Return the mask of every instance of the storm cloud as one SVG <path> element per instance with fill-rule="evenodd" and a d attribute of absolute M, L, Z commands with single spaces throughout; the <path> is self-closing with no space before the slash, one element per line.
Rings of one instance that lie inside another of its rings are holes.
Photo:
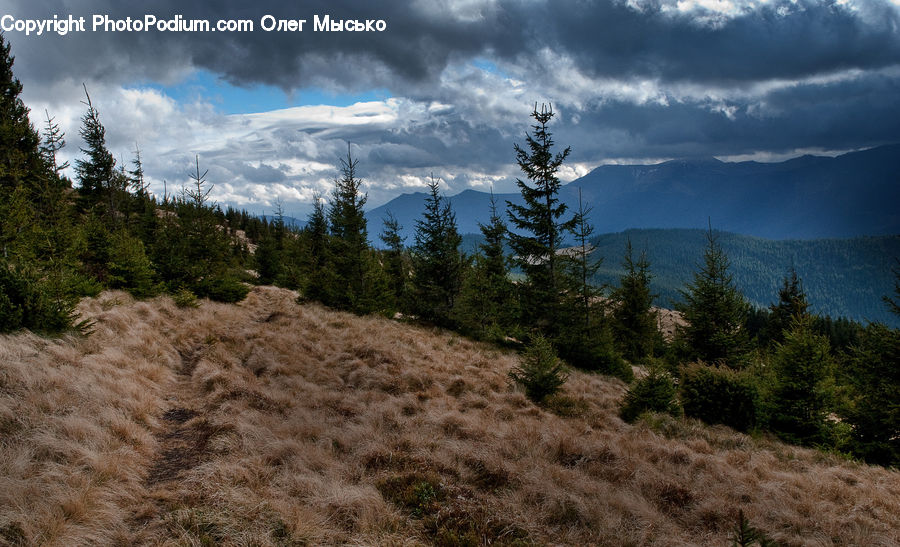
<path fill-rule="evenodd" d="M 575 177 L 606 161 L 648 161 L 683 156 L 778 157 L 805 150 L 844 151 L 900 141 L 900 7 L 893 0 L 726 0 L 600 0 L 596 1 L 488 0 L 384 2 L 350 1 L 185 3 L 166 0 L 151 3 L 12 0 L 4 11 L 20 19 L 106 14 L 113 18 L 142 16 L 253 20 L 257 28 L 253 33 L 93 32 L 35 36 L 6 32 L 16 58 L 16 72 L 26 87 L 26 99 L 37 113 L 46 108 L 61 120 L 76 145 L 81 81 L 92 87 L 118 155 L 141 143 L 154 186 L 183 178 L 193 154 L 201 154 L 219 183 L 220 200 L 243 206 L 267 208 L 273 196 L 306 204 L 313 190 L 327 189 L 349 140 L 360 158 L 373 205 L 419 187 L 432 171 L 446 182 L 448 193 L 494 184 L 508 188 L 516 174 L 511 149 L 529 127 L 528 113 L 535 102 L 551 101 L 559 116 L 553 123 L 557 142 L 574 146 L 565 177 Z M 289 93 L 314 88 L 353 94 L 383 88 L 391 97 L 345 107 L 311 106 L 254 114 L 226 114 L 205 98 L 177 101 L 150 85 L 173 86 L 200 69 L 236 87 L 275 86 Z M 382 33 L 310 32 L 314 14 L 335 19 L 385 19 L 388 29 Z M 304 32 L 263 32 L 258 25 L 263 16 L 309 20 Z"/>

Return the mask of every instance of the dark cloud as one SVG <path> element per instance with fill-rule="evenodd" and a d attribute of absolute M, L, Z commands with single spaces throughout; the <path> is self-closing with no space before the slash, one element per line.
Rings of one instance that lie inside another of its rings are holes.
<path fill-rule="evenodd" d="M 294 4 L 274 1 L 201 3 L 164 0 L 151 3 L 95 1 L 77 8 L 60 1 L 12 0 L 7 11 L 17 17 L 106 14 L 118 18 L 151 13 L 162 18 L 250 19 L 258 26 L 254 33 L 93 33 L 35 37 L 13 36 L 14 41 L 28 44 L 18 55 L 29 60 L 25 69 L 31 79 L 47 81 L 67 76 L 100 80 L 130 81 L 136 78 L 165 79 L 190 66 L 207 69 L 238 85 L 261 83 L 296 89 L 313 85 L 354 89 L 380 86 L 404 94 L 412 84 L 416 92 L 427 93 L 439 73 L 452 61 L 486 55 L 515 64 L 533 77 L 551 73 L 534 55 L 544 48 L 572 58 L 586 74 L 618 78 L 645 77 L 709 83 L 733 83 L 776 78 L 797 78 L 843 70 L 880 68 L 900 63 L 900 14 L 885 0 L 870 0 L 856 10 L 829 0 L 775 1 L 734 17 L 702 18 L 703 12 L 683 13 L 662 9 L 662 3 L 644 2 L 640 10 L 618 0 L 531 2 L 505 0 L 454 14 L 451 2 L 308 1 Z M 267 13 L 279 18 L 305 18 L 311 28 L 314 14 L 356 19 L 385 19 L 389 26 L 385 33 L 313 33 L 264 32 L 258 28 L 261 17 Z"/>
<path fill-rule="evenodd" d="M 287 91 L 312 87 L 346 91 L 385 89 L 398 101 L 384 123 L 377 118 L 338 123 L 324 115 L 270 116 L 264 124 L 169 104 L 158 96 L 152 108 L 134 98 L 110 105 L 114 91 L 97 97 L 111 136 L 129 150 L 137 139 L 134 127 L 152 127 L 158 179 L 180 180 L 197 152 L 219 182 L 233 185 L 230 196 L 265 202 L 265 185 L 278 186 L 284 199 L 305 199 L 307 188 L 329 185 L 349 140 L 359 153 L 375 206 L 399 191 L 416 189 L 416 182 L 433 171 L 444 180 L 449 195 L 474 185 L 505 184 L 516 174 L 511 144 L 523 142 L 532 102 L 552 101 L 559 115 L 552 125 L 558 143 L 573 146 L 572 163 L 590 165 L 612 158 L 652 158 L 767 153 L 786 154 L 799 149 L 846 150 L 900 141 L 900 9 L 888 0 L 775 0 L 762 5 L 751 1 L 734 13 L 716 13 L 700 8 L 679 12 L 675 0 L 519 0 L 379 2 L 310 0 L 298 4 L 273 1 L 200 3 L 163 0 L 147 3 L 98 0 L 76 4 L 67 0 L 7 0 L 4 11 L 19 18 L 103 14 L 116 18 L 153 14 L 160 18 L 252 19 L 258 28 L 262 15 L 308 20 L 305 32 L 208 33 L 93 33 L 31 37 L 7 32 L 27 94 L 50 105 L 63 103 L 61 88 L 72 88 L 64 104 L 76 106 L 82 80 L 110 90 L 147 82 L 174 83 L 196 68 L 207 70 L 237 86 L 274 85 Z M 385 19 L 389 29 L 382 33 L 313 33 L 313 14 L 352 19 Z M 473 66 L 473 59 L 494 64 L 486 71 Z"/>

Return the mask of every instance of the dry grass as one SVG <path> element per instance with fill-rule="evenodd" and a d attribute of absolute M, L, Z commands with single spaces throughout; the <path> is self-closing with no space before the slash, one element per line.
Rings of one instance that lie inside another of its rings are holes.
<path fill-rule="evenodd" d="M 516 356 L 448 333 L 294 304 L 293 292 L 257 287 L 240 306 L 204 303 L 197 309 L 177 309 L 167 297 L 137 304 L 123 293 L 106 293 L 81 305 L 85 316 L 96 320 L 96 333 L 88 338 L 43 339 L 28 334 L 0 337 L 0 543 L 46 544 L 261 545 L 345 544 L 364 545 L 470 544 L 725 545 L 740 508 L 755 526 L 788 545 L 900 545 L 900 474 L 683 420 L 656 418 L 631 427 L 615 416 L 625 386 L 603 377 L 574 373 L 566 386 L 565 417 L 534 406 L 506 380 Z"/>

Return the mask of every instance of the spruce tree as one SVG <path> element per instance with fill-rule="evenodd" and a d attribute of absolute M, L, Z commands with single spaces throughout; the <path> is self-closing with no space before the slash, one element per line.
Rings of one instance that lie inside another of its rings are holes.
<path fill-rule="evenodd" d="M 776 377 L 776 385 L 772 395 L 774 407 L 770 423 L 774 431 L 788 441 L 806 445 L 821 444 L 827 440 L 825 428 L 826 403 L 828 399 L 826 380 L 832 372 L 833 362 L 828 341 L 825 337 L 814 333 L 811 327 L 811 319 L 807 314 L 795 318 L 792 328 L 784 334 L 784 342 L 777 344 L 773 360 Z"/>
<path fill-rule="evenodd" d="M 10 51 L 10 45 L 0 34 L 0 199 L 10 195 L 20 185 L 29 193 L 40 184 L 40 180 L 47 174 L 48 166 L 40 149 L 40 137 L 28 118 L 29 110 L 21 100 L 22 85 L 13 73 L 14 58 Z"/>
<path fill-rule="evenodd" d="M 710 228 L 707 234 L 707 246 L 704 253 L 703 262 L 693 276 L 693 282 L 688 284 L 686 289 L 681 291 L 684 301 L 678 308 L 687 324 L 678 329 L 678 339 L 687 358 L 699 360 L 709 363 L 723 363 L 733 367 L 741 367 L 749 349 L 749 341 L 744 325 L 749 306 L 743 296 L 735 286 L 729 270 L 729 261 Z"/>
<path fill-rule="evenodd" d="M 795 269 L 791 267 L 783 280 L 783 284 L 778 293 L 779 298 L 778 302 L 771 305 L 767 328 L 763 334 L 770 343 L 781 343 L 784 339 L 785 331 L 790 330 L 794 320 L 807 314 L 808 306 L 807 298 L 802 286 L 802 283 Z"/>
<path fill-rule="evenodd" d="M 358 160 L 352 159 L 349 142 L 347 158 L 340 160 L 342 178 L 336 179 L 328 214 L 328 218 L 331 237 L 329 241 L 329 256 L 334 277 L 333 282 L 327 293 L 326 304 L 339 308 L 363 313 L 362 301 L 366 299 L 366 277 L 368 246 L 367 223 L 364 212 L 367 195 L 361 192 L 361 179 L 357 177 Z"/>
<path fill-rule="evenodd" d="M 441 195 L 438 180 L 432 175 L 422 218 L 416 221 L 415 244 L 411 252 L 413 271 L 412 283 L 415 314 L 424 320 L 443 326 L 454 326 L 452 313 L 460 288 L 463 259 L 459 251 L 461 238 L 457 230 L 455 215 L 449 202 Z"/>
<path fill-rule="evenodd" d="M 613 330 L 624 357 L 633 363 L 643 362 L 652 355 L 655 340 L 658 338 L 657 315 L 652 308 L 653 295 L 650 287 L 652 276 L 650 272 L 650 264 L 644 251 L 635 262 L 631 240 L 628 237 L 623 262 L 624 273 L 620 279 L 620 286 L 613 292 Z"/>
<path fill-rule="evenodd" d="M 390 293 L 393 299 L 395 309 L 407 310 L 407 286 L 408 268 L 404 251 L 404 245 L 405 237 L 401 236 L 402 227 L 397 218 L 389 211 L 383 221 L 384 227 L 380 238 L 387 248 L 384 253 L 385 267 L 385 273 L 389 281 Z"/>
<path fill-rule="evenodd" d="M 314 192 L 313 197 L 313 209 L 308 219 L 304 234 L 308 241 L 309 259 L 307 281 L 301 298 L 322 302 L 326 301 L 328 288 L 332 283 L 330 274 L 328 254 L 328 224 L 323 197 L 319 192 Z"/>
<path fill-rule="evenodd" d="M 484 240 L 480 245 L 471 268 L 466 269 L 463 282 L 457 314 L 457 320 L 464 329 L 481 338 L 498 337 L 506 333 L 513 328 L 518 319 L 515 300 L 515 286 L 509 278 L 509 261 L 504 247 L 507 237 L 507 227 L 497 209 L 496 201 L 491 191 L 490 219 L 487 224 L 478 223 Z"/>
<path fill-rule="evenodd" d="M 82 126 L 79 132 L 87 147 L 80 150 L 86 155 L 86 159 L 75 159 L 75 172 L 80 185 L 80 191 L 85 200 L 85 207 L 89 208 L 103 200 L 109 208 L 108 213 L 112 215 L 115 204 L 114 187 L 115 167 L 116 163 L 112 153 L 106 148 L 105 129 L 101 122 L 99 113 L 93 104 L 85 85 L 84 89 L 86 98 L 83 102 L 89 110 L 82 116 Z"/>
<path fill-rule="evenodd" d="M 559 319 L 564 288 L 562 281 L 562 269 L 557 252 L 562 243 L 563 234 L 574 226 L 575 218 L 563 219 L 568 207 L 558 199 L 558 193 L 561 186 L 557 173 L 572 149 L 567 147 L 561 152 L 553 153 L 554 140 L 547 127 L 554 114 L 551 107 L 543 106 L 539 112 L 536 105 L 531 115 L 535 120 L 532 134 L 526 134 L 526 148 L 514 145 L 517 162 L 530 184 L 518 178 L 517 183 L 524 201 L 524 206 L 508 202 L 508 216 L 516 231 L 510 232 L 510 245 L 516 257 L 517 264 L 526 276 L 523 293 L 523 316 L 528 318 L 530 324 L 547 331 L 552 339 L 561 327 Z"/>
<path fill-rule="evenodd" d="M 867 326 L 860 336 L 860 340 L 851 350 L 842 373 L 847 389 L 845 407 L 841 414 L 845 421 L 852 426 L 852 436 L 851 449 L 854 454 L 871 463 L 900 468 L 900 330 L 890 328 L 882 324 L 873 323 Z"/>
<path fill-rule="evenodd" d="M 897 266 L 892 270 L 896 278 L 894 286 L 894 299 L 887 296 L 882 297 L 889 307 L 892 313 L 900 316 L 900 259 L 895 258 Z"/>

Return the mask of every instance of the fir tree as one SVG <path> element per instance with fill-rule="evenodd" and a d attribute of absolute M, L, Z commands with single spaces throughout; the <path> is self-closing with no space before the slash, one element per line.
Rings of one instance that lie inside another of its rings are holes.
<path fill-rule="evenodd" d="M 766 338 L 772 343 L 779 343 L 783 341 L 785 332 L 790 329 L 795 319 L 807 315 L 808 305 L 807 298 L 802 286 L 802 282 L 792 266 L 784 278 L 782 286 L 778 293 L 779 301 L 771 305 L 768 323 L 765 333 Z"/>
<path fill-rule="evenodd" d="M 12 70 L 14 59 L 10 52 L 10 45 L 0 34 L 0 199 L 11 194 L 20 185 L 29 193 L 35 188 L 40 186 L 41 179 L 45 177 L 49 168 L 40 149 L 40 137 L 28 118 L 29 110 L 21 100 L 22 84 L 14 75 Z"/>
<path fill-rule="evenodd" d="M 57 163 L 57 153 L 66 146 L 65 134 L 49 113 L 45 109 L 46 121 L 43 139 L 40 150 L 47 162 L 58 176 L 62 170 L 69 168 L 69 162 L 67 161 L 62 164 Z"/>
<path fill-rule="evenodd" d="M 732 277 L 728 271 L 729 261 L 710 228 L 707 234 L 707 246 L 702 264 L 685 290 L 680 291 L 685 301 L 678 308 L 682 313 L 687 324 L 678 330 L 678 340 L 685 346 L 683 351 L 689 359 L 697 359 L 710 363 L 724 363 L 733 367 L 740 367 L 748 351 L 748 338 L 744 326 L 749 307 L 743 296 L 734 285 Z"/>
<path fill-rule="evenodd" d="M 341 159 L 341 178 L 336 180 L 328 215 L 330 227 L 329 253 L 334 281 L 328 291 L 326 304 L 339 308 L 364 313 L 362 302 L 366 297 L 366 276 L 368 244 L 367 223 L 363 210 L 368 196 L 360 190 L 362 181 L 357 176 L 358 160 L 353 160 L 348 142 L 348 152 L 346 160 Z"/>
<path fill-rule="evenodd" d="M 574 218 L 562 220 L 567 208 L 557 197 L 561 185 L 556 173 L 570 153 L 570 147 L 553 155 L 554 140 L 547 126 L 554 114 L 551 107 L 542 106 L 539 112 L 536 105 L 531 115 L 535 120 L 532 134 L 526 134 L 527 150 L 515 144 L 517 163 L 532 186 L 518 178 L 517 183 L 525 203 L 521 205 L 508 202 L 508 215 L 513 226 L 518 231 L 510 232 L 510 244 L 516 256 L 517 263 L 526 276 L 523 299 L 523 314 L 531 324 L 546 330 L 551 336 L 560 328 L 559 315 L 564 287 L 561 281 L 561 270 L 557 253 L 561 245 L 563 233 L 571 229 L 575 222 Z"/>
<path fill-rule="evenodd" d="M 532 339 L 526 350 L 521 363 L 509 372 L 510 378 L 517 384 L 523 387 L 527 396 L 535 402 L 540 403 L 556 393 L 568 379 L 568 373 L 564 364 L 556 355 L 551 344 L 542 335 L 537 334 Z"/>
<path fill-rule="evenodd" d="M 416 220 L 415 245 L 412 250 L 414 311 L 422 319 L 444 326 L 453 326 L 452 313 L 460 288 L 463 263 L 459 250 L 461 238 L 457 231 L 456 220 L 450 204 L 440 193 L 438 180 L 432 174 L 422 219 Z"/>
<path fill-rule="evenodd" d="M 88 208 L 101 201 L 105 197 L 111 213 L 115 202 L 113 193 L 115 170 L 115 160 L 112 154 L 106 147 L 105 129 L 101 122 L 99 113 L 93 104 L 85 85 L 84 89 L 86 98 L 83 102 L 89 110 L 82 116 L 82 126 L 79 132 L 87 147 L 80 150 L 86 155 L 86 159 L 75 159 L 75 172 L 80 185 L 80 191 L 85 198 Z"/>
<path fill-rule="evenodd" d="M 791 442 L 810 445 L 823 443 L 826 439 L 824 430 L 827 398 L 826 380 L 832 371 L 833 363 L 828 342 L 825 337 L 812 333 L 810 316 L 805 315 L 795 318 L 792 328 L 784 336 L 784 342 L 777 344 L 773 360 L 777 381 L 772 397 L 774 408 L 770 426 L 782 437 Z"/>
<path fill-rule="evenodd" d="M 852 436 L 851 447 L 854 454 L 871 463 L 900 468 L 900 330 L 889 328 L 882 324 L 873 323 L 867 326 L 862 333 L 859 341 L 851 350 L 843 371 L 844 381 L 847 387 L 845 407 L 841 413 L 844 420 L 852 426 Z"/>
<path fill-rule="evenodd" d="M 886 303 L 887 303 L 891 312 L 899 316 L 900 316 L 900 259 L 894 258 L 897 265 L 892 270 L 896 278 L 894 286 L 894 299 L 887 296 L 882 297 Z"/>
<path fill-rule="evenodd" d="M 384 253 L 385 265 L 385 273 L 389 281 L 390 292 L 394 301 L 395 307 L 403 310 L 407 309 L 407 288 L 408 266 L 405 259 L 404 248 L 405 237 L 401 236 L 402 227 L 397 218 L 389 211 L 383 221 L 384 227 L 380 238 L 387 248 Z"/>
<path fill-rule="evenodd" d="M 644 251 L 635 262 L 630 237 L 626 241 L 626 249 L 622 265 L 625 272 L 620 279 L 620 286 L 613 293 L 614 306 L 612 311 L 613 327 L 619 345 L 625 358 L 634 363 L 642 362 L 652 355 L 654 343 L 658 336 L 657 315 L 652 308 L 653 295 L 650 286 L 651 281 L 650 264 Z"/>
<path fill-rule="evenodd" d="M 328 254 L 328 224 L 323 197 L 319 192 L 314 192 L 313 197 L 313 209 L 308 219 L 305 234 L 308 240 L 309 252 L 309 273 L 302 298 L 323 302 L 326 300 L 327 289 L 331 285 Z"/>
<path fill-rule="evenodd" d="M 480 245 L 478 252 L 475 256 L 473 267 L 466 270 L 461 291 L 457 320 L 463 328 L 481 338 L 498 337 L 512 329 L 518 319 L 515 302 L 515 287 L 509 278 L 508 258 L 504 246 L 507 236 L 507 227 L 497 209 L 496 201 L 491 191 L 490 219 L 487 224 L 478 223 L 484 240 Z"/>

